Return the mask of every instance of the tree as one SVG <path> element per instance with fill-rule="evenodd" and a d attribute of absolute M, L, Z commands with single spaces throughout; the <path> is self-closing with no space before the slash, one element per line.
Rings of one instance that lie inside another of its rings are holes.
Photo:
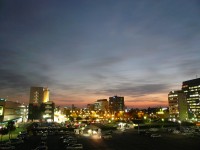
<path fill-rule="evenodd" d="M 13 130 L 14 132 L 15 128 L 16 130 L 15 123 L 14 121 L 9 121 L 7 125 L 7 127 L 9 134 L 9 140 L 11 136 L 12 138 L 12 134 L 11 134 Z"/>
<path fill-rule="evenodd" d="M 79 116 L 75 119 L 78 121 L 82 120 L 83 119 Z"/>
<path fill-rule="evenodd" d="M 74 121 L 74 117 L 70 116 L 69 115 L 69 119 L 72 123 Z"/>
<path fill-rule="evenodd" d="M 86 118 L 85 116 L 85 118 L 87 125 L 90 118 L 88 115 Z"/>
<path fill-rule="evenodd" d="M 1 138 L 1 142 L 2 140 L 3 135 L 9 134 L 8 133 L 8 129 L 6 128 L 1 128 L 0 130 Z"/>
<path fill-rule="evenodd" d="M 65 114 L 68 118 L 71 114 L 70 109 L 65 109 Z"/>

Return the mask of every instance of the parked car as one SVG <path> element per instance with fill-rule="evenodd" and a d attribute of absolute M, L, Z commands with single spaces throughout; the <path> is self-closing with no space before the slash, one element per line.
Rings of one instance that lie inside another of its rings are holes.
<path fill-rule="evenodd" d="M 48 150 L 48 147 L 46 146 L 39 146 L 34 149 L 35 150 Z"/>
<path fill-rule="evenodd" d="M 26 133 L 21 133 L 16 137 L 23 140 L 27 140 L 29 137 L 30 136 Z"/>
<path fill-rule="evenodd" d="M 11 145 L 16 145 L 24 143 L 25 142 L 21 139 L 15 138 L 17 139 L 10 139 L 7 143 Z"/>
<path fill-rule="evenodd" d="M 105 133 L 107 134 L 102 134 L 101 137 L 103 139 L 108 139 L 112 138 L 112 135 L 109 133 Z"/>
<path fill-rule="evenodd" d="M 16 147 L 8 144 L 1 144 L 0 146 L 0 150 L 14 150 L 15 148 Z"/>
<path fill-rule="evenodd" d="M 47 145 L 46 141 L 41 141 L 40 145 L 38 146 L 47 146 Z"/>
<path fill-rule="evenodd" d="M 46 135 L 42 135 L 41 138 L 41 140 L 47 140 L 47 136 Z"/>
<path fill-rule="evenodd" d="M 65 149 L 69 146 L 75 145 L 71 143 L 69 143 L 65 145 Z"/>
<path fill-rule="evenodd" d="M 173 130 L 173 132 L 171 133 L 178 134 L 181 132 L 179 130 Z"/>
<path fill-rule="evenodd" d="M 68 139 L 75 139 L 75 137 L 67 135 L 63 136 L 60 137 L 61 140 Z"/>
<path fill-rule="evenodd" d="M 71 139 L 67 140 L 69 139 L 64 139 L 63 142 L 65 144 L 70 144 L 68 143 L 75 144 L 77 143 L 77 140 L 73 139 Z"/>
<path fill-rule="evenodd" d="M 67 146 L 66 149 L 68 150 L 81 149 L 83 149 L 83 145 L 81 144 L 73 144 L 75 145 Z"/>
<path fill-rule="evenodd" d="M 152 139 L 153 138 L 157 138 L 162 136 L 159 134 L 151 134 Z"/>

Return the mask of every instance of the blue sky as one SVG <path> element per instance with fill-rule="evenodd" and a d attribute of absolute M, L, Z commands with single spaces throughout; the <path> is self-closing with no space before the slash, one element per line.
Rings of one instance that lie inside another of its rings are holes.
<path fill-rule="evenodd" d="M 200 62 L 200 1 L 196 0 L 167 0 L 165 1 L 159 0 L 53 0 L 46 1 L 37 0 L 2 0 L 0 3 L 0 57 L 0 97 L 22 102 L 28 102 L 30 89 L 31 86 L 40 86 L 49 87 L 50 91 L 50 100 L 54 101 L 57 105 L 69 105 L 74 104 L 81 107 L 94 102 L 98 99 L 107 98 L 114 95 L 124 96 L 126 105 L 130 107 L 167 106 L 167 96 L 169 91 L 181 89 L 181 85 L 183 81 L 189 80 L 200 76 L 199 70 Z"/>

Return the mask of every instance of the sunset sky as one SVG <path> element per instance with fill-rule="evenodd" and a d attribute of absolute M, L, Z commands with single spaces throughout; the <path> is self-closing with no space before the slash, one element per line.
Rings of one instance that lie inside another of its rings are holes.
<path fill-rule="evenodd" d="M 182 82 L 188 80 L 200 77 L 200 1 L 196 0 L 1 0 L 0 6 L 0 97 L 10 100 L 28 103 L 31 86 L 37 86 L 48 87 L 50 90 L 50 100 L 54 101 L 56 105 L 67 106 L 73 104 L 78 107 L 83 107 L 89 103 L 93 103 L 98 99 L 108 99 L 113 95 L 124 96 L 126 106 L 136 108 L 160 106 L 168 106 L 167 98 L 169 91 L 181 89 Z"/>

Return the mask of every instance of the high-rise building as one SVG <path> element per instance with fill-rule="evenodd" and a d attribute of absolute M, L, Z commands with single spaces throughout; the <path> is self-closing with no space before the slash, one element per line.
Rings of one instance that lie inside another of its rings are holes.
<path fill-rule="evenodd" d="M 49 101 L 49 89 L 48 88 L 44 88 L 43 101 L 43 103 L 45 103 Z"/>
<path fill-rule="evenodd" d="M 48 88 L 40 87 L 31 87 L 30 90 L 30 99 L 29 103 L 38 104 L 45 103 L 43 102 L 48 102 L 49 100 L 49 92 Z"/>
<path fill-rule="evenodd" d="M 109 108 L 111 112 L 113 112 L 124 111 L 125 106 L 124 103 L 124 97 L 114 96 L 113 97 L 109 97 Z"/>
<path fill-rule="evenodd" d="M 184 121 L 188 119 L 188 109 L 187 104 L 186 97 L 185 93 L 181 90 L 176 90 L 178 91 L 170 91 L 168 95 L 169 111 L 169 115 L 170 119 L 176 119 L 182 121 Z"/>
<path fill-rule="evenodd" d="M 49 101 L 49 90 L 48 88 L 40 87 L 31 87 L 30 90 L 30 95 L 29 108 L 28 119 L 31 120 L 44 120 L 49 121 L 47 120 L 53 121 L 54 119 L 54 112 L 55 104 L 53 102 Z"/>
<path fill-rule="evenodd" d="M 178 103 L 179 99 L 178 92 L 176 91 L 177 92 L 173 91 L 170 91 L 170 93 L 168 95 L 169 111 L 170 118 L 179 118 L 179 116 Z"/>
<path fill-rule="evenodd" d="M 195 78 L 197 79 L 187 80 L 189 81 L 184 81 L 182 84 L 182 89 L 186 95 L 186 99 L 188 104 L 188 111 L 189 119 L 191 119 L 195 121 L 200 121 L 200 78 Z"/>

